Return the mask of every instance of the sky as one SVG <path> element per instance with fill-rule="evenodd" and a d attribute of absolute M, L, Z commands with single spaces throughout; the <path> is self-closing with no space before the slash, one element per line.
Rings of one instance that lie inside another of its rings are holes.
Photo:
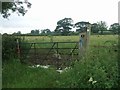
<path fill-rule="evenodd" d="M 57 25 L 57 21 L 58 21 L 66 17 L 67 18 L 72 18 L 74 22 L 74 23 L 82 21 L 86 21 L 91 23 L 95 23 L 101 21 L 105 21 L 108 26 L 108 27 L 112 24 L 118 22 L 118 1 L 120 1 L 120 0 L 29 0 L 27 1 L 31 2 L 32 6 L 28 11 L 25 16 L 19 16 L 15 13 L 12 14 L 9 18 L 10 19 L 5 19 L 0 16 L 0 32 L 3 33 L 13 33 L 19 31 L 20 31 L 23 33 L 30 33 L 31 30 L 37 29 L 41 30 L 42 29 L 47 29 L 47 28 L 51 30 L 53 32 Z"/>

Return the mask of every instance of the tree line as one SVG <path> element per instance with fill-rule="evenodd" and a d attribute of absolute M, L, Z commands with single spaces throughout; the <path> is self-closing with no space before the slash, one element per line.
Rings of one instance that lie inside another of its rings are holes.
<path fill-rule="evenodd" d="M 89 24 L 91 25 L 91 34 L 98 34 L 102 35 L 109 34 L 119 34 L 120 30 L 120 26 L 119 23 L 115 23 L 111 24 L 109 28 L 108 27 L 105 21 L 100 21 L 96 23 L 92 23 L 92 24 L 89 22 L 81 21 L 74 24 L 72 18 L 65 18 L 63 19 L 62 19 L 57 22 L 57 26 L 56 26 L 55 30 L 51 30 L 47 28 L 48 29 L 41 29 L 43 30 L 37 29 L 31 30 L 31 32 L 26 34 L 27 35 L 59 35 L 66 36 L 73 35 L 77 35 L 81 32 L 86 29 Z M 17 33 L 13 33 L 19 35 L 20 35 L 22 34 L 19 30 Z M 74 29 L 75 29 L 75 31 L 71 30 Z"/>

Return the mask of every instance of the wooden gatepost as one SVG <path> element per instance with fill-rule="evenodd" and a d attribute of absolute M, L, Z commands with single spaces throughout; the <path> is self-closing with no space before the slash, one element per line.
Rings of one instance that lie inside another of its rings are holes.
<path fill-rule="evenodd" d="M 87 23 L 86 28 L 83 28 L 85 29 L 81 31 L 79 35 L 79 57 L 81 60 L 82 56 L 83 58 L 85 54 L 87 49 L 88 49 L 89 45 L 90 36 L 91 26 L 92 25 L 88 24 Z"/>

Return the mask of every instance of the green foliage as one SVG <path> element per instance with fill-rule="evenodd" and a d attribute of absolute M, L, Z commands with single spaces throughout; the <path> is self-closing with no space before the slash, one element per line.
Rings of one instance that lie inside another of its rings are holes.
<path fill-rule="evenodd" d="M 16 32 L 18 33 L 13 33 L 16 35 L 21 35 L 22 34 L 21 31 Z"/>
<path fill-rule="evenodd" d="M 27 51 L 25 50 L 31 46 L 29 45 L 24 44 L 26 45 L 23 44 L 21 44 L 26 42 L 24 38 L 25 37 L 21 38 L 20 36 L 13 35 L 3 34 L 2 37 L 2 58 L 3 62 L 6 61 L 7 61 L 13 58 L 19 58 L 18 55 L 18 44 L 19 43 L 20 54 L 22 54 L 23 50 Z M 17 39 L 18 41 L 18 42 L 17 44 Z"/>
<path fill-rule="evenodd" d="M 98 22 L 97 21 L 98 29 L 100 34 L 103 34 L 103 31 L 106 31 L 108 27 L 107 28 L 106 22 L 102 21 Z"/>
<path fill-rule="evenodd" d="M 83 21 L 81 22 L 77 22 L 75 25 L 76 29 L 77 27 L 76 32 L 82 32 L 86 30 L 87 30 L 87 25 L 91 24 L 89 22 L 85 22 Z"/>
<path fill-rule="evenodd" d="M 39 30 L 35 29 L 37 30 L 31 30 L 31 35 L 39 35 Z"/>
<path fill-rule="evenodd" d="M 99 50 L 101 49 L 94 49 L 92 48 L 89 52 L 87 56 L 80 61 L 76 61 L 73 67 L 71 68 L 73 69 L 68 70 L 68 71 L 61 74 L 61 78 L 59 82 L 59 87 L 66 88 L 117 88 L 118 86 L 117 79 L 118 81 L 118 73 L 117 58 L 115 54 L 113 56 L 109 56 L 109 54 L 108 50 L 103 48 L 103 49 Z M 97 54 L 97 51 L 99 51 L 99 54 Z M 94 79 L 90 81 L 90 78 Z"/>
<path fill-rule="evenodd" d="M 60 74 L 56 72 L 54 68 L 45 69 L 39 68 L 30 68 L 26 65 L 21 64 L 15 60 L 11 62 L 8 63 L 10 64 L 5 64 L 3 67 L 3 87 L 9 88 L 13 87 L 11 88 L 55 88 L 53 87 L 62 88 L 117 88 L 118 86 L 117 79 L 118 81 L 118 75 L 117 56 L 113 51 L 112 53 L 114 54 L 111 56 L 109 56 L 109 50 L 103 48 L 101 49 L 95 49 L 91 48 L 90 52 L 87 53 L 88 55 L 80 61 L 76 61 L 72 63 L 74 64 L 69 69 L 65 71 Z M 99 52 L 99 53 L 96 52 L 100 51 Z"/>
<path fill-rule="evenodd" d="M 2 2 L 2 12 L 1 13 L 4 18 L 8 18 L 11 14 L 11 12 L 10 11 L 19 13 L 17 14 L 20 15 L 20 14 L 24 16 L 27 11 L 25 7 L 23 6 L 26 5 L 28 9 L 29 8 L 30 8 L 32 4 L 29 2 Z"/>
<path fill-rule="evenodd" d="M 65 18 L 63 19 L 58 21 L 57 24 L 55 31 L 55 33 L 56 33 L 67 36 L 68 35 L 70 30 L 71 30 L 73 26 L 72 22 L 74 21 L 70 18 Z"/>
<path fill-rule="evenodd" d="M 93 23 L 91 26 L 91 32 L 94 33 L 98 33 L 99 29 L 98 28 L 98 24 L 97 23 Z"/>
<path fill-rule="evenodd" d="M 42 30 L 41 31 L 41 35 L 51 35 L 53 33 L 49 30 L 51 29 L 44 29 Z"/>
<path fill-rule="evenodd" d="M 109 29 L 110 30 L 115 34 L 118 34 L 120 30 L 120 26 L 119 23 L 115 23 L 111 25 Z"/>
<path fill-rule="evenodd" d="M 55 70 L 54 68 L 50 67 L 49 69 L 37 68 L 30 68 L 26 65 L 20 64 L 17 60 L 13 60 L 13 62 L 9 62 L 8 64 L 4 64 L 3 69 L 3 87 L 6 88 L 49 88 L 73 88 L 116 88 L 119 86 L 117 82 L 118 80 L 118 67 L 117 56 L 117 52 L 114 51 L 114 48 L 94 47 L 90 46 L 90 47 L 86 55 L 82 60 L 73 62 L 70 67 L 71 68 L 67 70 L 61 73 L 61 74 L 56 71 Z M 117 36 L 109 35 L 106 36 L 102 35 L 98 37 L 95 35 L 93 36 L 91 36 L 91 43 L 90 45 L 105 45 L 107 46 L 109 42 L 111 46 L 118 40 Z M 65 41 L 67 39 L 68 41 L 68 38 L 74 40 L 72 39 L 76 40 L 77 38 L 76 36 L 72 37 L 72 38 L 64 36 L 55 36 L 55 40 L 53 37 L 53 41 L 54 40 L 60 41 L 61 39 Z M 51 40 L 47 37 L 48 36 L 44 37 L 44 40 Z M 33 37 L 32 38 L 28 37 L 31 40 Z M 40 36 L 39 39 L 41 38 Z"/>
<path fill-rule="evenodd" d="M 3 80 L 2 84 L 3 86 L 1 87 L 6 88 L 41 88 L 39 87 L 43 88 L 47 88 L 56 87 L 56 80 L 60 77 L 58 76 L 59 72 L 58 74 L 54 69 L 51 68 L 47 70 L 48 69 L 39 68 L 41 67 L 37 68 L 29 68 L 28 65 L 22 64 L 20 63 L 16 60 L 10 60 L 12 61 L 7 63 L 9 64 L 5 64 L 3 67 L 3 75 L 2 80 Z"/>
<path fill-rule="evenodd" d="M 3 34 L 2 37 L 2 57 L 3 61 L 8 60 L 12 58 L 15 58 L 17 56 L 16 53 L 17 52 L 16 47 L 17 47 L 16 44 L 16 37 L 13 35 Z"/>
<path fill-rule="evenodd" d="M 92 24 L 91 31 L 93 33 L 100 33 L 102 36 L 104 33 L 104 31 L 107 31 L 107 27 L 108 28 L 106 24 L 106 22 L 102 21 L 98 21 L 100 22 L 94 23 Z"/>

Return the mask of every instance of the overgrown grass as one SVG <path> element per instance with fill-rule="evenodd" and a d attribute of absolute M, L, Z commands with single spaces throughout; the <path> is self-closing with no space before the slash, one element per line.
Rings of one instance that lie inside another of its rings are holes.
<path fill-rule="evenodd" d="M 44 69 L 39 67 L 40 68 L 30 68 L 26 65 L 20 64 L 20 62 L 16 62 L 16 60 L 10 62 L 9 63 L 4 65 L 3 68 L 3 88 L 38 88 L 40 87 L 45 88 L 56 87 L 56 83 L 55 83 L 56 81 L 59 77 L 57 72 L 53 69 L 52 68 L 48 69 Z"/>
<path fill-rule="evenodd" d="M 3 88 L 57 88 L 81 88 L 114 88 L 118 86 L 117 84 L 118 74 L 117 55 L 117 51 L 114 50 L 114 48 L 103 48 L 105 47 L 98 48 L 90 47 L 86 55 L 82 60 L 73 62 L 71 65 L 71 69 L 69 69 L 62 73 L 61 74 L 56 71 L 53 67 L 48 68 L 50 69 L 36 68 L 29 68 L 28 65 L 20 64 L 20 62 L 16 60 L 12 60 L 8 62 L 3 65 Z M 91 45 L 104 45 L 104 42 L 109 41 L 109 40 L 117 42 L 117 36 L 107 35 L 109 36 L 91 36 Z M 77 41 L 78 36 L 74 36 L 70 38 L 72 38 Z M 59 36 L 58 37 L 56 36 L 55 40 L 57 38 L 59 37 L 59 42 L 61 38 L 61 42 L 63 38 Z M 94 79 L 90 83 L 89 79 L 92 78 Z M 63 39 L 67 41 L 68 40 L 67 37 Z"/>

